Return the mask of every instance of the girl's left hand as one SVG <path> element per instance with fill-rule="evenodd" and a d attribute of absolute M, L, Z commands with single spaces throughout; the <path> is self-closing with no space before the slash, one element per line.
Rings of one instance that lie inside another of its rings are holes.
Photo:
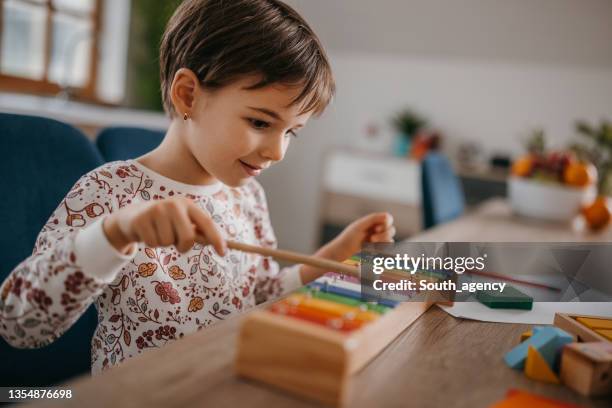
<path fill-rule="evenodd" d="M 364 243 L 373 242 L 392 242 L 396 231 L 393 225 L 393 217 L 388 213 L 372 213 L 353 222 L 344 229 L 341 234 L 321 248 L 314 254 L 316 256 L 342 262 L 343 261 L 361 250 Z M 306 265 L 302 265 L 300 271 L 301 280 L 305 284 L 317 278 L 327 271 Z"/>
<path fill-rule="evenodd" d="M 396 230 L 393 224 L 393 218 L 390 213 L 383 212 L 381 213 L 373 213 L 358 219 L 347 226 L 338 237 L 333 240 L 324 247 L 328 252 L 327 257 L 332 256 L 334 260 L 342 261 L 361 250 L 364 243 L 373 242 L 394 242 L 394 237 Z"/>

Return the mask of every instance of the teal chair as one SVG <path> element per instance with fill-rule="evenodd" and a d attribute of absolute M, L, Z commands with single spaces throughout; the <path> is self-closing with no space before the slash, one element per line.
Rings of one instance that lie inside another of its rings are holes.
<path fill-rule="evenodd" d="M 104 158 L 107 162 L 121 160 L 134 159 L 156 148 L 164 138 L 165 132 L 160 130 L 153 130 L 131 127 L 110 127 L 102 130 L 98 135 L 96 141 L 97 146 Z"/>
<path fill-rule="evenodd" d="M 422 203 L 424 224 L 424 228 L 430 228 L 439 224 L 453 220 L 463 214 L 465 207 L 465 200 L 462 188 L 459 180 L 446 156 L 438 152 L 432 152 L 427 155 L 422 162 Z"/>
<path fill-rule="evenodd" d="M 0 201 L 0 224 L 3 232 L 0 237 L 0 282 L 4 280 L 16 265 L 32 253 L 36 237 L 50 216 L 73 185 L 82 175 L 104 163 L 103 159 L 93 144 L 79 131 L 71 126 L 51 119 L 0 113 L 0 149 L 3 153 L 0 168 L 3 195 Z M 78 321 L 59 339 L 47 346 L 39 349 L 17 349 L 9 345 L 0 337 L 0 386 L 42 386 L 60 383 L 67 379 L 91 371 L 91 341 L 97 322 L 97 314 L 93 304 Z"/>

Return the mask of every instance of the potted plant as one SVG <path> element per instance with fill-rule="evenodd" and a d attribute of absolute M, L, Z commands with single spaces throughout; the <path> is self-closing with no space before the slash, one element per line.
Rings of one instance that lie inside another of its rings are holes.
<path fill-rule="evenodd" d="M 578 142 L 572 145 L 573 150 L 577 156 L 594 164 L 598 171 L 599 177 L 597 184 L 598 197 L 592 202 L 582 209 L 582 213 L 589 227 L 594 230 L 599 230 L 609 225 L 612 215 L 612 206 L 609 198 L 612 194 L 612 123 L 602 119 L 599 126 L 592 126 L 585 121 L 576 121 L 576 130 L 579 135 L 583 137 L 582 142 Z"/>
<path fill-rule="evenodd" d="M 597 169 L 599 174 L 598 189 L 599 193 L 609 196 L 612 194 L 612 123 L 603 120 L 598 127 L 589 125 L 586 121 L 580 121 L 576 122 L 576 130 L 579 135 L 583 137 L 582 142 L 578 142 L 572 145 L 572 149 L 581 159 L 593 163 Z"/>
<path fill-rule="evenodd" d="M 395 153 L 399 156 L 406 157 L 410 150 L 412 138 L 417 134 L 417 132 L 426 126 L 427 122 L 422 116 L 409 109 L 405 109 L 397 114 L 393 119 L 393 125 L 397 132 L 397 142 L 395 148 Z"/>

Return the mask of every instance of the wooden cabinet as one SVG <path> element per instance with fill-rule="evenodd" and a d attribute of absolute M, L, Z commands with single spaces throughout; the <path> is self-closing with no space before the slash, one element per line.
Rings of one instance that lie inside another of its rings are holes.
<path fill-rule="evenodd" d="M 326 242 L 343 229 L 347 224 L 368 213 L 386 211 L 393 215 L 398 237 L 404 239 L 422 230 L 421 190 L 421 181 L 420 164 L 416 161 L 367 153 L 346 152 L 338 151 L 330 154 L 327 158 L 322 181 L 323 189 L 321 211 L 321 243 Z"/>

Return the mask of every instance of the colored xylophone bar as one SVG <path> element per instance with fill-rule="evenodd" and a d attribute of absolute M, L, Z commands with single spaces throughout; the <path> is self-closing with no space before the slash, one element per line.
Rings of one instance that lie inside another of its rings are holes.
<path fill-rule="evenodd" d="M 359 281 L 328 274 L 264 309 L 251 312 L 242 322 L 236 359 L 236 370 L 241 376 L 268 384 L 303 397 L 334 406 L 341 406 L 347 402 L 352 376 L 374 358 L 404 330 L 429 308 L 431 301 L 417 301 L 399 302 L 385 298 L 363 301 Z"/>
<path fill-rule="evenodd" d="M 382 300 L 382 303 L 362 301 L 358 285 L 351 282 L 330 282 L 326 278 L 306 286 L 284 299 L 274 304 L 270 308 L 271 312 L 311 322 L 335 330 L 346 332 L 356 330 L 371 322 L 376 320 L 398 304 L 397 302 Z"/>

